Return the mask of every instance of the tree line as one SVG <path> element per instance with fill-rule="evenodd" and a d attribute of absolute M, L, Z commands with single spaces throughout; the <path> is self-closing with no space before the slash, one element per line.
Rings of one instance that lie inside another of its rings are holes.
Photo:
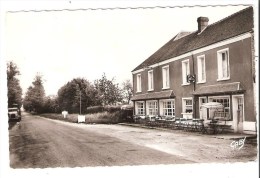
<path fill-rule="evenodd" d="M 95 106 L 115 105 L 119 103 L 125 103 L 129 104 L 131 96 L 133 91 L 131 83 L 129 79 L 122 83 L 122 86 L 115 82 L 115 78 L 108 79 L 104 73 L 101 78 L 94 81 L 93 83 L 84 78 L 75 78 L 65 84 L 58 90 L 57 95 L 53 96 L 46 96 L 44 88 L 43 76 L 37 74 L 25 93 L 24 99 L 22 96 L 22 90 L 17 76 L 21 74 L 16 64 L 12 62 L 8 62 L 7 67 L 8 95 L 8 107 L 10 107 L 14 104 L 18 104 L 19 107 L 23 106 L 24 109 L 29 112 L 40 113 L 59 113 L 64 110 L 68 111 L 70 113 L 86 113 L 88 107 Z"/>

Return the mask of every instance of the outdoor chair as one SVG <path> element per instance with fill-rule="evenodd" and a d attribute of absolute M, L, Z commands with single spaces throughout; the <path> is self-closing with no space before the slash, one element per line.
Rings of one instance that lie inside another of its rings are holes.
<path fill-rule="evenodd" d="M 139 122 L 138 123 L 142 125 L 145 125 L 146 124 L 146 120 L 147 116 L 143 115 L 140 115 L 139 118 Z"/>
<path fill-rule="evenodd" d="M 161 127 L 165 127 L 166 125 L 166 116 L 160 116 L 160 117 L 157 121 L 158 126 Z"/>
<path fill-rule="evenodd" d="M 175 117 L 171 116 L 167 116 L 165 119 L 166 127 L 169 128 L 173 128 L 174 126 L 175 121 Z"/>
<path fill-rule="evenodd" d="M 187 118 L 187 119 L 183 121 L 183 130 L 187 131 L 191 131 L 192 129 L 192 124 L 193 126 L 192 119 Z"/>
<path fill-rule="evenodd" d="M 206 128 L 204 124 L 204 119 L 193 119 L 195 130 L 196 131 L 203 133 L 201 134 L 207 133 Z"/>
<path fill-rule="evenodd" d="M 180 129 L 181 125 L 181 118 L 177 117 L 175 117 L 175 119 L 174 128 L 179 129 Z"/>
<path fill-rule="evenodd" d="M 185 118 L 180 118 L 180 127 L 178 128 L 183 129 L 185 129 L 187 125 L 186 126 L 187 119 Z"/>
<path fill-rule="evenodd" d="M 133 118 L 135 123 L 140 123 L 140 121 L 141 117 L 138 115 L 134 115 Z"/>
<path fill-rule="evenodd" d="M 154 115 L 150 115 L 146 116 L 146 125 L 151 126 L 155 126 L 155 122 L 156 116 Z"/>
<path fill-rule="evenodd" d="M 193 119 L 188 120 L 188 130 L 191 131 L 196 131 L 196 127 L 197 121 L 192 118 Z"/>

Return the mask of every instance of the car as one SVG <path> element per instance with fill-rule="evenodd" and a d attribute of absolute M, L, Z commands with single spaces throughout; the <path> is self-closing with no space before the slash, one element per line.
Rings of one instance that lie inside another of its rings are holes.
<path fill-rule="evenodd" d="M 16 107 L 11 107 L 13 108 L 8 108 L 8 121 L 19 121 L 20 123 L 21 119 L 21 114 L 20 109 Z"/>

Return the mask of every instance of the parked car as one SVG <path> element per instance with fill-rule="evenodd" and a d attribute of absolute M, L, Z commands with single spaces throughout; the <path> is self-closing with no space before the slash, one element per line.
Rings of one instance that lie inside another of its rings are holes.
<path fill-rule="evenodd" d="M 8 121 L 21 121 L 21 113 L 19 108 L 14 107 L 12 108 L 8 108 Z"/>

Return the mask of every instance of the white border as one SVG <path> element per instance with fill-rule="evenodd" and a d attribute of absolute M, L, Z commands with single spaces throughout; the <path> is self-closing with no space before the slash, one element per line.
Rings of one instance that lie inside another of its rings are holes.
<path fill-rule="evenodd" d="M 1 128 L 0 131 L 1 150 L 0 157 L 0 178 L 8 177 L 9 178 L 20 176 L 29 178 L 34 177 L 40 178 L 51 177 L 84 177 L 84 175 L 90 177 L 117 177 L 132 178 L 137 176 L 140 177 L 170 177 L 193 177 L 197 175 L 201 178 L 208 178 L 209 174 L 213 178 L 223 177 L 222 178 L 234 177 L 238 178 L 247 176 L 259 178 L 259 159 L 253 162 L 243 163 L 209 164 L 196 164 L 174 165 L 168 165 L 167 168 L 162 165 L 140 166 L 111 167 L 83 168 L 68 169 L 64 168 L 49 169 L 36 169 L 14 170 L 9 168 L 8 157 L 8 147 L 3 146 L 2 143 L 5 143 L 9 133 L 6 131 L 7 123 L 3 120 L 6 116 L 3 108 L 7 108 L 6 86 L 2 85 L 4 81 L 1 79 L 6 78 L 5 72 L 1 72 L 0 96 L 2 101 L 0 107 L 0 124 Z M 243 0 L 218 0 L 206 1 L 200 0 L 187 1 L 189 0 L 181 1 L 155 1 L 132 1 L 133 2 L 125 1 L 118 1 L 96 2 L 96 6 L 101 7 L 112 6 L 119 7 L 123 5 L 127 6 L 135 4 L 135 6 L 141 5 L 146 6 L 162 6 L 171 4 L 178 5 L 213 5 L 240 4 L 254 4 L 255 50 L 256 69 L 257 73 L 256 78 L 256 92 L 257 98 L 259 98 L 258 87 L 259 87 L 258 68 L 259 47 L 258 13 L 258 1 L 252 0 L 245 1 Z M 56 1 L 51 1 L 54 3 L 46 3 L 46 1 L 2 1 L 0 3 L 0 10 L 1 26 L 5 19 L 4 16 L 4 12 L 8 10 L 31 9 L 37 9 L 47 8 L 52 9 L 56 7 L 60 8 L 63 5 L 69 2 L 64 0 Z M 2 56 L 4 50 L 3 43 L 4 39 L 3 32 L 1 29 L 0 62 L 0 71 L 5 71 L 5 63 Z M 84 5 L 83 1 L 77 1 L 76 6 L 82 8 Z M 260 105 L 257 99 L 256 106 Z M 259 109 L 257 108 L 257 119 Z"/>

